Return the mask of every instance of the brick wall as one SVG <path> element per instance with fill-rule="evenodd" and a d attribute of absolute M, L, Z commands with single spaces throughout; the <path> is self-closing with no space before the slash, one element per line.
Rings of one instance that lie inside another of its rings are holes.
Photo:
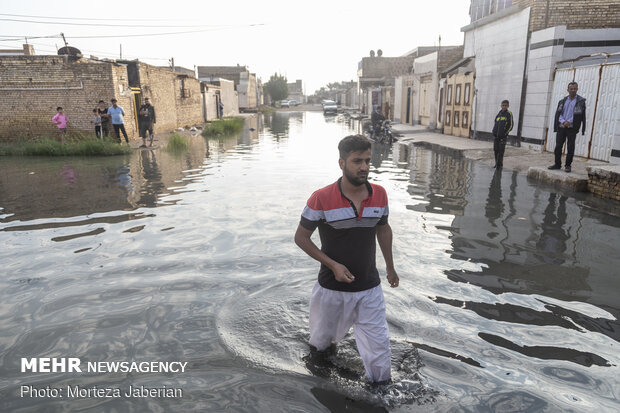
<path fill-rule="evenodd" d="M 139 137 L 136 122 L 136 109 L 129 84 L 128 63 L 103 62 L 87 59 L 71 60 L 65 56 L 0 56 L 0 140 L 9 141 L 57 135 L 57 127 L 50 121 L 58 106 L 62 106 L 69 119 L 68 132 L 94 133 L 94 127 L 90 122 L 93 115 L 92 111 L 101 99 L 108 102 L 114 96 L 125 112 L 125 124 L 129 137 Z M 203 123 L 200 83 L 197 79 L 173 72 L 169 69 L 156 67 L 137 62 L 142 97 L 150 96 L 157 113 L 157 130 L 164 131 L 183 126 Z M 184 86 L 181 92 L 181 79 Z"/>
<path fill-rule="evenodd" d="M 463 46 L 448 46 L 440 50 L 438 67 L 438 71 L 441 73 L 447 68 L 457 62 L 463 58 Z"/>
<path fill-rule="evenodd" d="M 165 69 L 143 64 L 138 64 L 140 86 L 142 91 L 142 101 L 149 96 L 152 105 L 154 106 L 156 113 L 155 133 L 167 130 L 175 129 L 177 125 L 176 94 L 181 92 L 177 92 L 176 75 L 169 69 Z"/>
<path fill-rule="evenodd" d="M 620 202 L 620 168 L 591 167 L 587 167 L 588 177 L 588 190 L 596 195 L 605 198 L 609 198 Z"/>
<path fill-rule="evenodd" d="M 113 96 L 118 95 L 118 84 L 128 86 L 121 73 L 123 68 L 107 62 L 99 62 L 93 63 L 82 60 L 72 62 L 65 56 L 1 56 L 0 61 L 0 140 L 31 139 L 35 137 L 55 135 L 57 128 L 51 121 L 51 117 L 55 114 L 57 106 L 62 106 L 69 119 L 68 131 L 95 132 L 91 124 L 92 110 L 100 99 L 108 101 Z"/>
<path fill-rule="evenodd" d="M 519 4 L 527 7 L 531 7 L 531 13 L 529 31 L 535 31 L 550 27 L 561 25 L 566 25 L 568 29 L 612 28 L 617 26 L 620 19 L 620 2 L 607 0 L 515 0 L 512 4 Z"/>

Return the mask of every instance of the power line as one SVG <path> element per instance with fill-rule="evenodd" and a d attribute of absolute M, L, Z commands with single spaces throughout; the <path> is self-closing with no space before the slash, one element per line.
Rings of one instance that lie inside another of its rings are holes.
<path fill-rule="evenodd" d="M 256 24 L 236 25 L 212 27 L 207 29 L 183 31 L 174 32 L 154 33 L 133 34 L 111 35 L 102 35 L 80 36 L 67 36 L 68 38 L 75 39 L 85 39 L 108 38 L 119 38 L 142 37 L 160 36 L 197 33 L 224 30 L 234 28 L 265 26 L 262 22 Z M 41 38 L 60 38 L 60 35 L 42 36 L 18 36 L 11 35 L 7 36 L 0 36 L 1 37 L 12 37 L 15 39 L 0 39 L 0 41 L 13 41 L 17 39 L 28 38 L 32 39 Z"/>
<path fill-rule="evenodd" d="M 162 24 L 154 25 L 130 24 L 109 24 L 96 22 L 97 26 L 114 27 L 146 27 L 150 28 L 159 27 L 173 28 L 190 27 L 224 27 L 217 25 L 160 25 Z M 42 24 L 54 25 L 77 26 L 93 26 L 94 22 L 88 23 L 60 22 L 28 20 L 20 19 L 4 18 L 0 18 L 0 21 L 2 21 Z"/>
<path fill-rule="evenodd" d="M 187 21 L 196 21 L 199 19 L 178 19 L 156 18 L 133 18 L 129 19 L 121 18 L 111 18 L 89 17 L 85 18 L 79 17 L 47 16 L 23 15 L 19 14 L 10 14 L 0 13 L 0 16 L 18 17 L 35 18 L 53 19 L 62 20 L 81 20 L 86 21 L 90 20 L 95 21 L 180 21 L 178 22 Z"/>

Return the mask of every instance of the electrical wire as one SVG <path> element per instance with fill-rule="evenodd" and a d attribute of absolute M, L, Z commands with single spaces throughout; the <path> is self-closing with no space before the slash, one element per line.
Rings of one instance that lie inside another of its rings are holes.
<path fill-rule="evenodd" d="M 157 18 L 133 18 L 129 19 L 125 18 L 110 18 L 92 17 L 94 18 L 86 17 L 73 17 L 51 16 L 40 16 L 30 15 L 12 14 L 0 13 L 0 16 L 18 17 L 35 18 L 53 19 L 62 20 L 76 20 L 89 21 L 89 20 L 98 22 L 99 21 L 180 21 L 178 22 L 187 21 L 197 21 L 197 19 L 179 19 Z"/>
<path fill-rule="evenodd" d="M 156 28 L 160 27 L 167 28 L 198 27 L 206 28 L 207 27 L 224 27 L 220 25 L 163 25 L 159 24 L 155 25 L 131 24 L 108 24 L 104 23 L 96 22 L 97 26 L 114 27 L 119 27 Z M 94 22 L 88 23 L 60 22 L 44 21 L 28 20 L 20 19 L 4 18 L 0 18 L 0 21 L 4 21 L 26 23 L 44 24 L 53 25 L 78 26 L 93 26 Z"/>

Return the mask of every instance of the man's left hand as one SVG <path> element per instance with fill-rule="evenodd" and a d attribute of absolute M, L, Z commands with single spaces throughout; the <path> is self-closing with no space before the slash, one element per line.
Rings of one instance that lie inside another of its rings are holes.
<path fill-rule="evenodd" d="M 399 278 L 395 270 L 393 269 L 388 269 L 387 272 L 387 280 L 392 288 L 395 288 L 399 286 Z"/>

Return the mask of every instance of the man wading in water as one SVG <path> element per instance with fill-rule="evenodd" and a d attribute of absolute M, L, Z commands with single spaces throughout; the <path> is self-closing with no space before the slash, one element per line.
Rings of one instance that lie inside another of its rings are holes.
<path fill-rule="evenodd" d="M 314 287 L 310 303 L 310 346 L 319 351 L 324 351 L 344 337 L 353 325 L 358 351 L 363 361 L 368 379 L 374 383 L 387 383 L 391 378 L 389 334 L 385 313 L 385 304 L 375 260 L 377 239 L 385 260 L 387 269 L 387 279 L 391 287 L 398 287 L 399 279 L 394 267 L 392 253 L 392 231 L 388 222 L 388 205 L 386 192 L 383 187 L 368 182 L 371 155 L 370 142 L 361 135 L 351 135 L 341 140 L 338 146 L 340 154 L 339 164 L 343 175 L 336 182 L 313 193 L 307 202 L 295 235 L 295 242 L 308 255 L 321 263 L 318 280 Z M 317 247 L 311 239 L 311 235 L 318 226 L 322 249 Z"/>

